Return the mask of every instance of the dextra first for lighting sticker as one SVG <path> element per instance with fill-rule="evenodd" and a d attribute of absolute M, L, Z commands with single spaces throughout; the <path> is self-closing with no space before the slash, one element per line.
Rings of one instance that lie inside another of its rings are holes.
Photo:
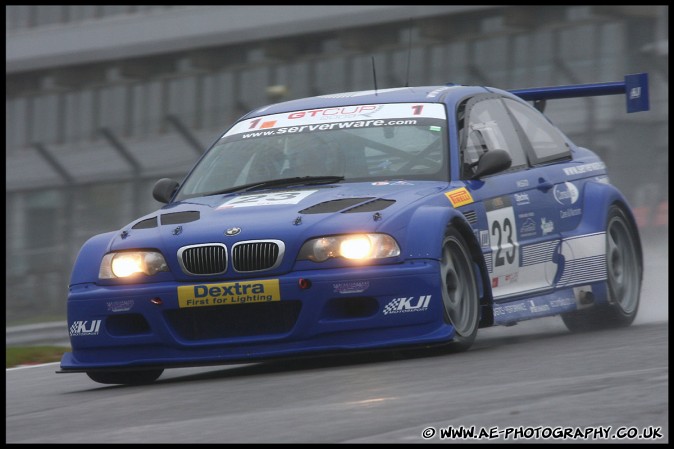
<path fill-rule="evenodd" d="M 178 287 L 178 300 L 180 308 L 225 305 L 252 303 L 262 303 L 267 302 L 280 301 L 280 292 L 278 279 L 273 280 L 259 280 L 240 282 L 209 284 L 201 284 Z"/>
<path fill-rule="evenodd" d="M 445 194 L 455 208 L 472 203 L 473 199 L 471 195 L 468 190 L 464 187 L 456 189 L 446 193 Z"/>

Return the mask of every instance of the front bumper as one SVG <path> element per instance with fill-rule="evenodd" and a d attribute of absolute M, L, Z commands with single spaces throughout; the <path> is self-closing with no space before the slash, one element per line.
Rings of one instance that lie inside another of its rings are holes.
<path fill-rule="evenodd" d="M 278 280 L 279 300 L 219 305 L 188 306 L 184 298 L 180 307 L 178 287 L 193 284 L 167 283 L 106 287 L 83 283 L 72 288 L 68 300 L 68 321 L 72 351 L 64 354 L 60 365 L 63 371 L 73 370 L 185 366 L 203 364 L 235 363 L 334 351 L 373 349 L 410 345 L 448 342 L 453 336 L 454 330 L 444 319 L 438 261 L 422 260 L 396 265 L 295 272 L 275 278 L 255 278 L 259 281 Z"/>

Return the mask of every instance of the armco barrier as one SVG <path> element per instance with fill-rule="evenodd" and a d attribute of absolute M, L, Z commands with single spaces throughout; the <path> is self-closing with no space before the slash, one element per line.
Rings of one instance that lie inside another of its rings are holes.
<path fill-rule="evenodd" d="M 67 324 L 66 322 L 51 322 L 45 323 L 6 327 L 6 346 L 29 346 L 48 345 L 70 347 Z"/>

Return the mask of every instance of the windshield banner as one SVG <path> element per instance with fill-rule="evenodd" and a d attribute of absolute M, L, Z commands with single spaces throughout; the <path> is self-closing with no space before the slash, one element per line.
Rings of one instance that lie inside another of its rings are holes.
<path fill-rule="evenodd" d="M 360 126 L 386 126 L 392 119 L 401 120 L 410 119 L 412 124 L 417 124 L 417 119 L 423 118 L 446 119 L 445 107 L 441 104 L 431 103 L 396 103 L 390 104 L 357 105 L 295 111 L 253 118 L 242 121 L 233 126 L 223 137 L 258 131 L 285 129 L 294 129 L 288 132 L 315 131 L 331 129 L 331 124 L 343 122 L 359 122 L 364 124 Z"/>

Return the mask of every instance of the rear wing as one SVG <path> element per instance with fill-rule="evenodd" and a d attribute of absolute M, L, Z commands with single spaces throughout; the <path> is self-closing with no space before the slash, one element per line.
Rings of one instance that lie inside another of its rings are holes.
<path fill-rule="evenodd" d="M 649 110 L 648 73 L 625 75 L 624 82 L 615 82 L 591 84 L 584 84 L 510 90 L 508 91 L 527 101 L 533 101 L 535 107 L 542 112 L 545 106 L 545 101 L 549 99 L 556 99 L 582 97 L 625 94 L 626 98 L 626 105 L 627 113 L 630 113 Z"/>

